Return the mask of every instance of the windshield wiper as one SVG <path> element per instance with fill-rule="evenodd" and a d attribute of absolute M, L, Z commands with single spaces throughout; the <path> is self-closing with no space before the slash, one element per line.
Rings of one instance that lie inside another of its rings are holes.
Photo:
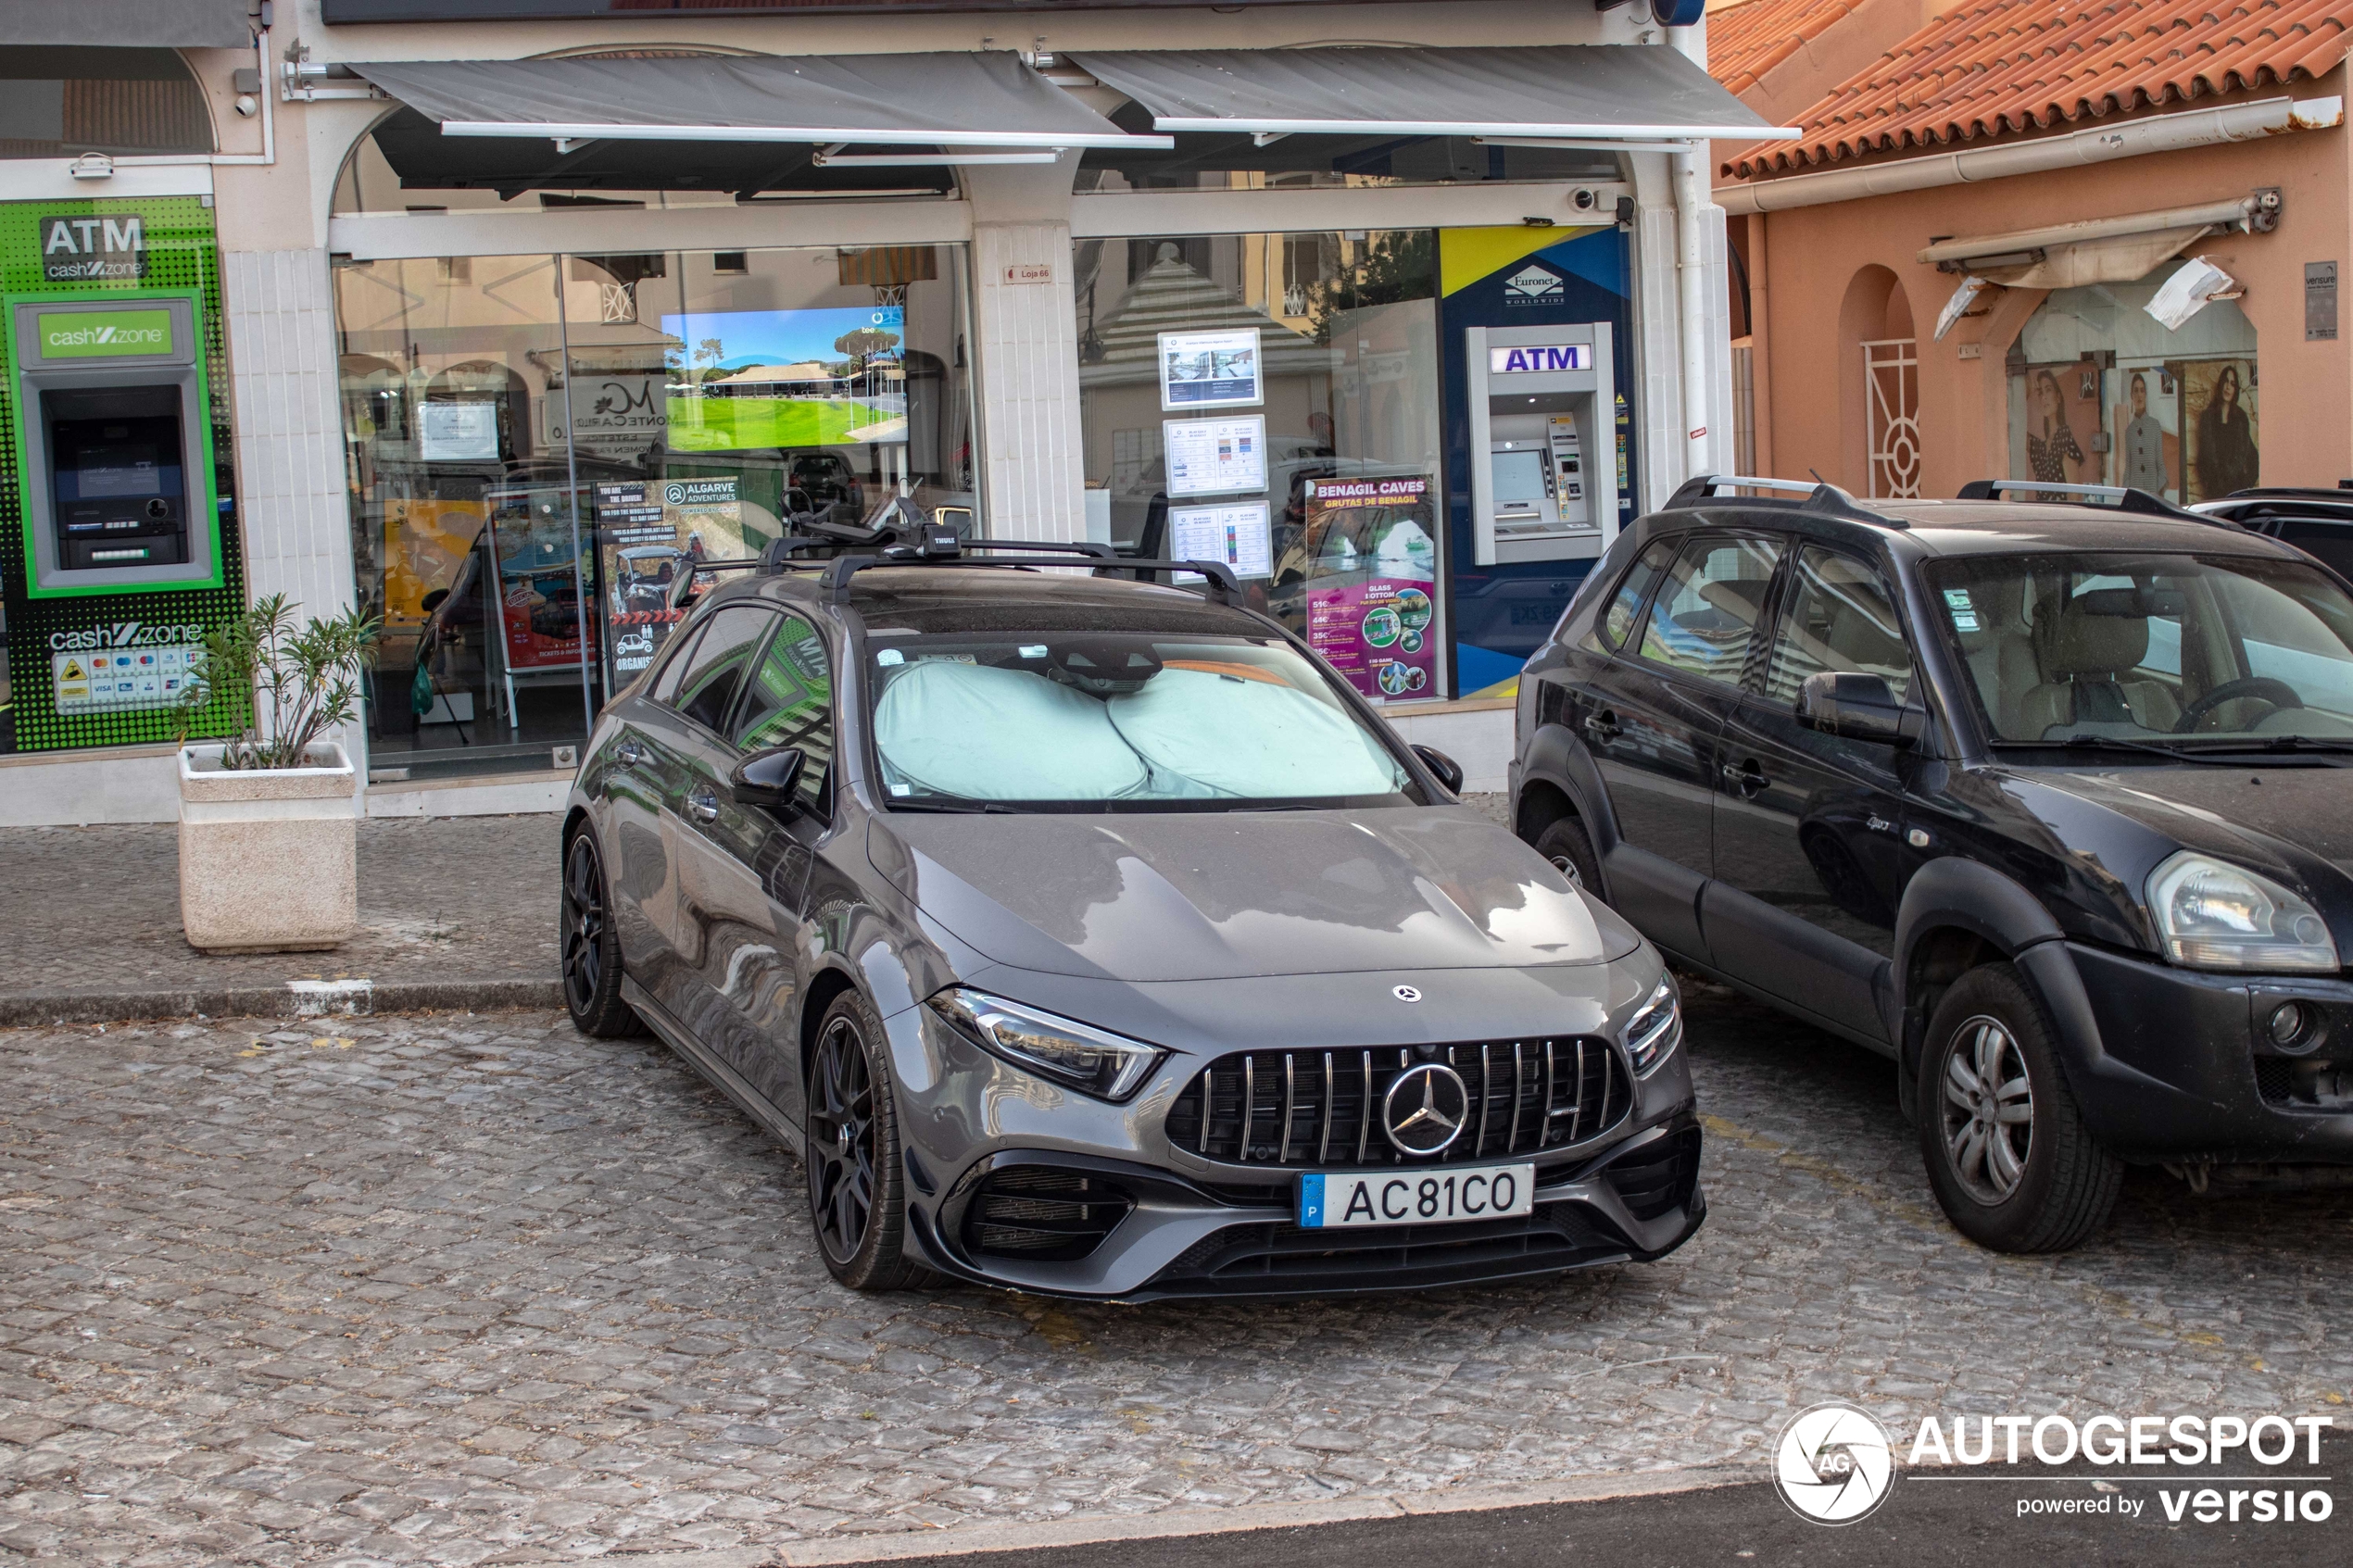
<path fill-rule="evenodd" d="M 895 799 L 888 803 L 887 809 L 892 812 L 923 812 L 950 814 L 1022 814 L 1014 808 L 996 802 L 951 802 Z"/>
<path fill-rule="evenodd" d="M 1992 744 L 1998 749 L 2095 749 L 2130 751 L 2158 757 L 2171 761 L 2208 760 L 2207 754 L 2156 743 L 2102 734 L 2088 734 L 2034 741 L 1996 741 Z"/>
<path fill-rule="evenodd" d="M 2192 754 L 2297 753 L 2314 755 L 2353 755 L 2353 740 L 2330 740 L 2292 734 L 2248 741 L 2223 740 L 2196 746 Z"/>

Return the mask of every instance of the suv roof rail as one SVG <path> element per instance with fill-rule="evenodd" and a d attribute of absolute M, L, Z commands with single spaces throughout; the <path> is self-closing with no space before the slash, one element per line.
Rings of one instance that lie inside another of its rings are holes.
<path fill-rule="evenodd" d="M 1989 501 L 2006 494 L 2029 494 L 2032 498 L 2082 497 L 2080 504 L 2103 505 L 2121 511 L 2214 522 L 2221 521 L 2189 511 L 2146 491 L 2128 486 L 2082 484 L 2028 479 L 1981 479 L 1965 483 L 1957 495 L 1960 500 Z"/>
<path fill-rule="evenodd" d="M 1757 476 L 1714 474 L 1693 476 L 1674 492 L 1660 509 L 1667 510 L 1696 506 L 1724 491 L 1750 488 L 1803 494 L 1805 498 L 1794 503 L 1795 508 L 1900 529 L 1909 526 L 1905 520 L 1870 509 L 1847 492 L 1825 480 L 1796 481 Z"/>

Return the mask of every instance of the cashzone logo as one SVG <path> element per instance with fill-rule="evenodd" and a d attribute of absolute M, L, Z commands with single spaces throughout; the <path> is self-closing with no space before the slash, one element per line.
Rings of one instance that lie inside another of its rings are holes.
<path fill-rule="evenodd" d="M 42 314 L 37 318 L 40 350 L 43 358 L 93 358 L 165 354 L 172 351 L 171 314 L 167 308 Z"/>

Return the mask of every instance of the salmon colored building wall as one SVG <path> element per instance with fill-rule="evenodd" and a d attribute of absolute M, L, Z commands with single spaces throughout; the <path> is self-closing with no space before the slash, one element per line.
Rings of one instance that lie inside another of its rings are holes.
<path fill-rule="evenodd" d="M 1981 235 L 2242 197 L 2261 186 L 2280 186 L 2284 206 L 2274 232 L 2211 235 L 2183 254 L 2207 257 L 2246 286 L 2239 305 L 2257 330 L 2262 483 L 2332 485 L 2353 471 L 2353 307 L 2336 342 L 2305 342 L 2304 264 L 2337 260 L 2353 294 L 2353 214 L 2347 132 L 2342 127 L 2059 171 L 1750 216 L 1746 224 L 1766 223 L 1765 257 L 1757 347 L 1768 357 L 1774 408 L 1756 458 L 1769 472 L 1802 475 L 1812 468 L 1861 495 L 1868 485 L 1858 331 L 1878 333 L 1877 324 L 1856 321 L 1856 282 L 1885 268 L 1904 297 L 1888 314 L 1907 313 L 1919 338 L 1923 495 L 1949 495 L 1970 478 L 2010 476 L 2006 355 L 2043 295 L 2042 290 L 2000 291 L 1987 314 L 1961 320 L 1942 343 L 1933 341 L 1934 320 L 1959 280 L 1916 258 L 1934 238 Z M 2343 69 L 2294 94 L 2300 98 L 2344 92 Z M 1754 229 L 1742 247 L 1754 263 Z"/>

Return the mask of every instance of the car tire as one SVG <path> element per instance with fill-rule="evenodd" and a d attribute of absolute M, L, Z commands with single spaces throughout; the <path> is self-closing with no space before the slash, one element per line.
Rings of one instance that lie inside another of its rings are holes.
<path fill-rule="evenodd" d="M 565 842 L 560 908 L 560 968 L 567 1011 L 575 1029 L 596 1037 L 623 1037 L 643 1033 L 642 1022 L 621 995 L 623 960 L 601 855 L 593 833 L 584 825 Z"/>
<path fill-rule="evenodd" d="M 1916 1123 L 1931 1184 L 1949 1220 L 1969 1238 L 1993 1250 L 2012 1253 L 2057 1252 L 2072 1248 L 2099 1228 L 2113 1209 L 2121 1183 L 2123 1165 L 2098 1144 L 2087 1127 L 2059 1063 L 2056 1032 L 2041 1004 L 2012 965 L 1984 965 L 1963 975 L 1940 999 L 1931 1022 L 1920 1068 Z"/>
<path fill-rule="evenodd" d="M 1564 817 L 1545 826 L 1534 840 L 1533 847 L 1572 881 L 1597 898 L 1604 897 L 1598 860 L 1590 838 L 1578 818 Z"/>
<path fill-rule="evenodd" d="M 812 1222 L 820 1252 L 835 1280 L 854 1290 L 872 1293 L 917 1287 L 934 1282 L 933 1273 L 906 1257 L 904 1167 L 896 1123 L 893 1083 L 881 1022 L 862 995 L 853 989 L 837 997 L 821 1020 L 811 1061 L 803 1153 Z"/>

